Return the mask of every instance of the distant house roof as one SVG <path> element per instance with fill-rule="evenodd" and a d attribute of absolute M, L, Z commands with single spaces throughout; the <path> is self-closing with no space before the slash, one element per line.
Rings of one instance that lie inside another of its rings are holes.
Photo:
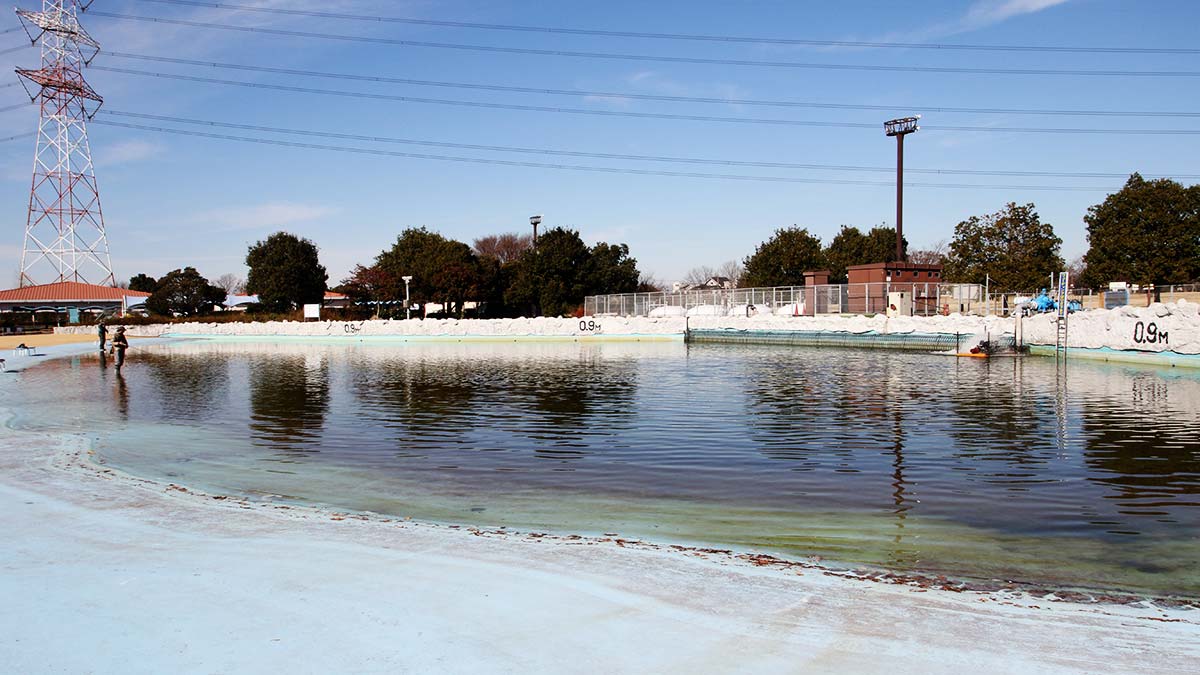
<path fill-rule="evenodd" d="M 348 299 L 348 296 L 344 294 L 331 291 L 326 291 L 324 295 L 324 300 L 337 300 Z"/>
<path fill-rule="evenodd" d="M 152 294 L 127 289 L 76 282 L 57 282 L 49 284 L 29 286 L 0 291 L 0 303 L 56 302 L 61 303 L 111 302 L 121 302 L 127 297 L 148 297 Z"/>

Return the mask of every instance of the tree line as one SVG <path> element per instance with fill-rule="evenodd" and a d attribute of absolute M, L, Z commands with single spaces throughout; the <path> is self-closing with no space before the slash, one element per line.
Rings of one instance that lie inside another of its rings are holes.
<path fill-rule="evenodd" d="M 586 295 L 662 290 L 653 280 L 641 274 L 627 244 L 585 244 L 576 230 L 556 226 L 537 238 L 511 233 L 484 236 L 469 245 L 421 227 L 406 229 L 368 265 L 358 265 L 334 290 L 344 293 L 364 312 L 385 318 L 405 316 L 405 276 L 411 277 L 406 296 L 414 305 L 439 304 L 445 316 L 474 316 L 483 318 L 578 314 Z M 1147 180 L 1135 172 L 1122 189 L 1090 208 L 1084 218 L 1089 246 L 1087 253 L 1070 265 L 1075 286 L 1099 288 L 1114 280 L 1154 286 L 1200 281 L 1200 184 L 1188 187 L 1169 179 Z M 130 280 L 129 288 L 152 293 L 146 308 L 159 315 L 194 316 L 210 313 L 234 292 L 259 296 L 251 311 L 284 312 L 323 300 L 329 279 L 313 242 L 282 231 L 250 246 L 245 260 L 250 272 L 245 282 L 226 274 L 211 283 L 191 267 L 175 270 L 157 279 L 141 273 Z M 950 283 L 989 283 L 997 291 L 1029 291 L 1044 287 L 1052 274 L 1068 267 L 1061 255 L 1061 238 L 1039 217 L 1035 205 L 1010 202 L 995 212 L 959 221 L 949 242 L 913 252 L 902 242 L 907 261 L 943 265 L 943 280 Z M 727 276 L 743 287 L 803 285 L 806 270 L 830 270 L 832 283 L 845 283 L 849 266 L 895 260 L 895 228 L 880 225 L 865 232 L 845 224 L 827 245 L 805 227 L 780 228 L 739 264 L 732 261 L 718 268 L 698 267 L 688 273 L 688 280 L 701 284 L 712 276 Z"/>
<path fill-rule="evenodd" d="M 1052 274 L 1069 268 L 1075 287 L 1102 288 L 1112 280 L 1148 285 L 1182 284 L 1200 281 L 1200 185 L 1187 187 L 1170 179 L 1147 180 L 1135 172 L 1122 189 L 1090 208 L 1084 218 L 1089 246 L 1087 253 L 1068 266 L 1060 254 L 1062 241 L 1050 224 L 1042 221 L 1033 203 L 1021 205 L 1012 201 L 993 213 L 971 217 L 957 224 L 949 243 L 909 253 L 907 240 L 903 244 L 908 262 L 943 265 L 943 278 L 947 283 L 989 283 L 997 291 L 1032 291 L 1046 286 Z M 844 283 L 848 266 L 895 260 L 895 228 L 877 227 L 866 233 L 845 225 L 826 247 L 806 228 L 793 227 L 779 230 L 745 259 L 740 286 L 776 286 L 803 285 L 805 270 L 830 270 L 832 283 Z"/>
<path fill-rule="evenodd" d="M 472 246 L 421 227 L 405 229 L 391 247 L 380 252 L 370 265 L 357 265 L 342 283 L 330 289 L 347 295 L 361 314 L 395 319 L 406 315 L 406 301 L 415 306 L 441 305 L 441 316 L 491 318 L 574 314 L 582 311 L 584 296 L 638 291 L 641 275 L 627 245 L 598 242 L 588 247 L 576 230 L 556 226 L 538 237 L 508 233 L 477 238 Z M 167 316 L 196 316 L 213 313 L 235 290 L 258 297 L 249 312 L 289 312 L 303 305 L 323 302 L 329 276 L 319 261 L 317 246 L 309 240 L 281 231 L 249 247 L 245 262 L 250 271 L 244 285 L 225 278 L 227 288 L 209 282 L 192 267 L 172 271 L 157 280 L 142 273 L 130 279 L 130 289 L 152 293 L 145 306 L 152 313 Z"/>

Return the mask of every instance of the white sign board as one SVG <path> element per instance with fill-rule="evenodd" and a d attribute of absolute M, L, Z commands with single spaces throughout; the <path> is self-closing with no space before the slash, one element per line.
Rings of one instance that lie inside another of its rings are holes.
<path fill-rule="evenodd" d="M 303 306 L 304 316 L 305 319 L 320 319 L 321 304 L 306 304 Z"/>

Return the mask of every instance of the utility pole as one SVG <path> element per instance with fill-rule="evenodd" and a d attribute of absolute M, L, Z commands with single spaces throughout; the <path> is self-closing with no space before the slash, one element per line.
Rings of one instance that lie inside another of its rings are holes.
<path fill-rule="evenodd" d="M 81 71 L 99 52 L 100 46 L 79 24 L 78 13 L 86 10 L 93 0 L 44 0 L 41 12 L 15 10 L 32 44 L 41 43 L 41 68 L 15 70 L 31 99 L 41 105 L 27 222 L 20 268 L 20 286 L 35 285 L 37 276 L 52 282 L 70 281 L 106 285 L 115 285 L 86 125 L 104 101 L 86 82 Z"/>
<path fill-rule="evenodd" d="M 918 122 L 921 115 L 916 116 L 896 119 L 885 122 L 885 134 L 890 137 L 894 136 L 897 140 L 897 172 L 896 195 L 896 262 L 905 262 L 905 255 L 903 243 L 903 159 L 904 137 L 919 130 Z"/>

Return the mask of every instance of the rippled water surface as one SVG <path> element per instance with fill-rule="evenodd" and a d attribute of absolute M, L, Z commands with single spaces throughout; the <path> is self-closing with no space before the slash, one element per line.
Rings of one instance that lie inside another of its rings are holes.
<path fill-rule="evenodd" d="M 973 360 L 921 354 L 721 345 L 643 344 L 511 344 L 323 345 L 193 342 L 135 349 L 122 375 L 93 356 L 47 362 L 20 375 L 21 386 L 3 395 L 20 428 L 89 431 L 104 461 L 133 473 L 262 498 L 307 501 L 431 520 L 566 532 L 614 532 L 662 541 L 703 542 L 974 578 L 1200 597 L 1200 378 L 1192 373 L 1073 362 L 1064 370 L 1044 358 Z"/>

